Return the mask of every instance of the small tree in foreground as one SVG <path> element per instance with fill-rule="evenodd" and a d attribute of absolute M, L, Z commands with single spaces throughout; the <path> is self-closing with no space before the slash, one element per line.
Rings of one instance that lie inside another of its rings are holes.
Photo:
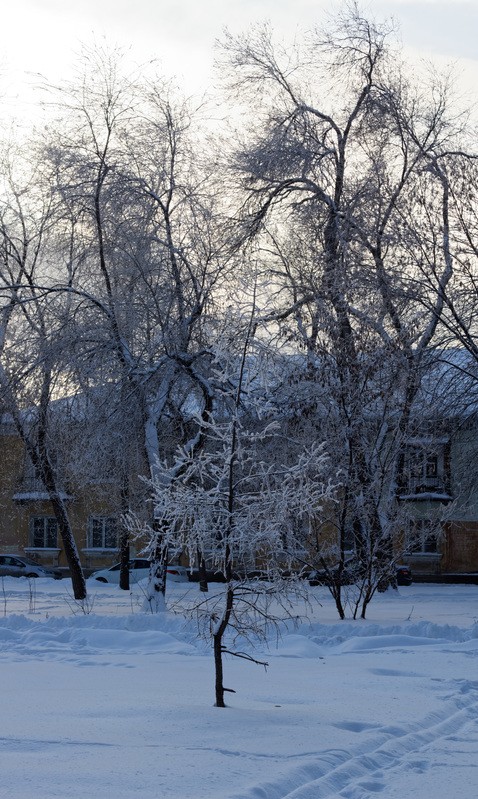
<path fill-rule="evenodd" d="M 225 587 L 188 605 L 187 611 L 197 617 L 201 631 L 212 638 L 215 667 L 215 690 L 216 706 L 225 707 L 223 672 L 223 657 L 225 653 L 257 662 L 253 656 L 238 650 L 238 639 L 264 637 L 268 628 L 293 617 L 290 589 L 299 590 L 297 582 L 282 579 L 281 573 L 292 568 L 305 541 L 291 537 L 292 519 L 303 522 L 296 527 L 306 528 L 309 518 L 320 512 L 323 502 L 333 498 L 334 487 L 324 479 L 326 458 L 320 445 L 313 444 L 296 455 L 293 463 L 288 463 L 287 448 L 275 422 L 267 421 L 263 387 L 258 384 L 265 370 L 248 352 L 251 346 L 253 325 L 252 320 L 245 334 L 243 350 L 235 360 L 223 361 L 218 355 L 214 380 L 216 401 L 215 407 L 207 421 L 201 419 L 207 442 L 195 457 L 183 450 L 178 452 L 173 466 L 162 465 L 154 494 L 156 522 L 173 546 L 184 549 L 193 563 L 198 553 L 223 575 Z M 259 562 L 267 572 L 268 581 L 247 580 L 247 569 Z M 279 447 L 284 460 L 269 457 L 272 449 Z M 287 533 L 287 548 L 283 547 Z"/>

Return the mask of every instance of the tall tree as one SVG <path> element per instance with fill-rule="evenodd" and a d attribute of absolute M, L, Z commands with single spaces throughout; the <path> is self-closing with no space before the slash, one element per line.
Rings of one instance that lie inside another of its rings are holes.
<path fill-rule="evenodd" d="M 50 170 L 33 159 L 28 161 L 8 146 L 4 152 L 2 176 L 4 187 L 3 202 L 0 211 L 0 295 L 2 300 L 0 346 L 0 383 L 4 407 L 11 416 L 39 481 L 47 494 L 55 515 L 71 575 L 74 597 L 80 601 L 86 599 L 86 586 L 65 500 L 64 477 L 61 473 L 61 454 L 55 434 L 55 402 L 66 388 L 63 379 L 66 352 L 71 342 L 65 334 L 65 303 L 58 303 L 48 289 L 60 277 L 53 262 L 52 231 L 62 218 L 53 190 Z"/>
<path fill-rule="evenodd" d="M 184 410 L 192 393 L 207 416 L 210 401 L 201 372 L 203 341 L 203 317 L 210 312 L 213 293 L 229 266 L 231 257 L 221 223 L 224 215 L 215 196 L 217 187 L 212 170 L 196 155 L 194 118 L 186 103 L 175 99 L 173 90 L 162 79 L 124 76 L 119 55 L 99 50 L 86 54 L 86 72 L 82 81 L 59 89 L 61 138 L 48 151 L 57 173 L 56 189 L 63 202 L 72 233 L 72 276 L 69 283 L 57 288 L 77 297 L 75 314 L 77 363 L 89 373 L 78 376 L 78 385 L 97 387 L 106 382 L 116 385 L 116 421 L 132 433 L 123 451 L 121 490 L 124 514 L 131 509 L 129 480 L 133 471 L 154 476 L 157 462 L 170 448 L 167 431 L 192 449 L 200 444 L 200 431 L 184 423 Z M 159 546 L 153 555 L 151 589 L 154 595 L 164 594 L 167 550 Z M 127 448 L 135 450 L 142 441 L 143 466 L 138 470 L 138 457 Z"/>
<path fill-rule="evenodd" d="M 241 180 L 243 233 L 259 247 L 276 305 L 272 310 L 270 292 L 264 317 L 276 322 L 285 339 L 298 345 L 307 354 L 307 379 L 328 386 L 329 406 L 324 413 L 322 430 L 344 479 L 342 502 L 335 518 L 338 535 L 338 573 L 344 569 L 347 531 L 352 532 L 362 580 L 362 615 L 379 584 L 389 576 L 393 542 L 397 528 L 396 483 L 404 441 L 418 421 L 413 415 L 413 406 L 443 309 L 443 297 L 451 277 L 450 262 L 437 253 L 434 263 L 436 282 L 432 296 L 417 279 L 421 258 L 411 245 L 440 224 L 447 190 L 437 156 L 451 147 L 460 130 L 449 111 L 446 88 L 437 83 L 428 92 L 411 85 L 389 40 L 391 30 L 367 21 L 354 6 L 345 9 L 328 28 L 318 30 L 286 54 L 274 46 L 270 29 L 260 28 L 238 38 L 228 36 L 223 46 L 236 96 L 255 110 L 254 122 L 236 151 L 233 169 Z M 421 210 L 419 198 L 426 192 L 437 198 L 428 215 Z M 339 613 L 343 615 L 339 584 L 336 599 Z M 253 103 L 260 97 L 260 111 Z"/>

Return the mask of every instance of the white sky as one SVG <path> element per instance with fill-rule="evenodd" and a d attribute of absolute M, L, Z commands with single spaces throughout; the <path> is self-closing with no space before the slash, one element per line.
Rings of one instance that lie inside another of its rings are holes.
<path fill-rule="evenodd" d="M 233 32 L 240 32 L 254 22 L 268 19 L 278 33 L 288 37 L 320 20 L 323 13 L 338 7 L 338 3 L 322 0 L 194 0 L 11 0 L 2 0 L 0 39 L 0 91 L 3 96 L 4 115 L 21 114 L 25 103 L 34 102 L 29 86 L 35 83 L 35 72 L 55 81 L 67 76 L 80 45 L 105 36 L 107 41 L 131 47 L 132 58 L 140 63 L 152 58 L 159 58 L 166 76 L 176 76 L 178 84 L 188 93 L 205 91 L 211 87 L 214 43 L 226 26 Z M 365 13 L 380 19 L 393 15 L 399 24 L 408 56 L 431 58 L 440 65 L 455 62 L 464 91 L 472 101 L 478 102 L 478 0 L 418 0 L 371 0 L 361 3 Z"/>

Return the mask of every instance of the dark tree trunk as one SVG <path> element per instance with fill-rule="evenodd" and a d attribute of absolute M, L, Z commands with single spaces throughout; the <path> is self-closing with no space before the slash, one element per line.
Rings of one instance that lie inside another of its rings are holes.
<path fill-rule="evenodd" d="M 120 537 L 120 578 L 119 587 L 123 590 L 130 590 L 130 576 L 129 571 L 130 551 L 128 531 L 122 526 Z"/>
<path fill-rule="evenodd" d="M 223 676 L 223 662 L 222 658 L 223 652 L 223 637 L 228 625 L 234 604 L 234 591 L 229 578 L 226 591 L 226 607 L 223 616 L 213 637 L 214 660 L 215 666 L 215 706 L 223 708 L 226 707 L 224 700 L 224 693 L 228 690 L 224 687 Z"/>
<path fill-rule="evenodd" d="M 60 535 L 62 541 L 66 559 L 70 570 L 74 599 L 80 601 L 86 599 L 87 593 L 85 580 L 71 526 L 64 502 L 61 496 L 53 468 L 51 464 L 46 445 L 46 434 L 41 426 L 38 436 L 38 447 L 34 446 L 25 434 L 24 429 L 17 425 L 18 429 L 39 477 L 45 486 L 57 521 Z"/>
<path fill-rule="evenodd" d="M 213 640 L 215 672 L 215 706 L 223 708 L 226 706 L 224 700 L 223 670 L 222 651 L 222 635 L 216 634 Z"/>
<path fill-rule="evenodd" d="M 199 577 L 199 588 L 201 592 L 208 592 L 208 583 L 207 578 L 206 563 L 203 555 L 198 549 L 197 554 L 198 569 Z"/>
<path fill-rule="evenodd" d="M 120 589 L 129 591 L 130 587 L 129 562 L 130 558 L 129 535 L 128 531 L 123 521 L 121 523 L 119 544 L 120 556 L 120 580 L 119 585 Z M 128 475 L 125 469 L 122 480 L 121 499 L 121 507 L 123 516 L 129 512 L 129 488 Z"/>
<path fill-rule="evenodd" d="M 49 490 L 50 499 L 57 522 L 66 558 L 70 571 L 74 599 L 80 601 L 85 599 L 87 595 L 86 584 L 83 572 L 74 540 L 68 516 L 63 502 L 56 492 L 52 494 Z"/>

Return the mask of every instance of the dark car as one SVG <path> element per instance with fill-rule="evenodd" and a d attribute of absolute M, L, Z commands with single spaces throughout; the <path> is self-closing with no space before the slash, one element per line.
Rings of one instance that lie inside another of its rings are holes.
<path fill-rule="evenodd" d="M 14 554 L 0 555 L 0 577 L 7 576 L 35 578 L 42 577 L 46 577 L 56 579 L 62 579 L 62 574 L 60 570 L 42 566 L 32 559 L 27 557 Z"/>
<path fill-rule="evenodd" d="M 338 566 L 331 566 L 327 569 L 313 570 L 309 575 L 309 584 L 312 586 L 327 585 L 333 581 L 338 583 L 340 578 L 340 585 L 351 585 L 356 581 L 357 577 L 356 568 L 357 564 L 351 561 L 346 561 L 340 574 Z"/>
<path fill-rule="evenodd" d="M 279 578 L 290 580 L 298 578 L 303 578 L 307 577 L 306 571 L 296 572 L 288 570 L 279 570 L 253 569 L 241 570 L 235 569 L 232 573 L 232 579 L 236 581 L 270 581 Z M 221 570 L 206 570 L 206 582 L 218 582 L 222 583 L 226 582 L 226 578 L 224 574 Z M 198 582 L 200 579 L 199 569 L 195 568 L 188 572 L 188 579 L 192 582 Z"/>
<path fill-rule="evenodd" d="M 397 585 L 403 586 L 407 586 L 412 584 L 413 580 L 411 569 L 405 565 L 396 565 L 396 579 Z"/>
<path fill-rule="evenodd" d="M 258 569 L 254 570 L 248 570 L 245 575 L 245 578 L 255 580 L 265 580 L 263 581 L 273 580 L 278 578 L 284 580 L 308 579 L 309 573 L 305 570 L 276 569 L 271 571 L 265 570 Z"/>
<path fill-rule="evenodd" d="M 333 580 L 338 582 L 339 576 L 338 567 L 336 566 L 327 569 L 317 570 L 309 574 L 309 584 L 312 586 L 323 585 L 327 585 Z M 351 585 L 360 580 L 360 573 L 355 562 L 347 561 L 344 565 L 340 578 L 340 585 Z M 402 586 L 411 585 L 413 581 L 411 569 L 405 565 L 397 565 L 395 568 L 395 575 L 396 585 Z M 384 589 L 389 584 L 386 580 Z"/>
<path fill-rule="evenodd" d="M 225 574 L 219 570 L 206 570 L 206 582 L 217 582 L 222 583 L 226 582 Z M 199 582 L 201 578 L 200 571 L 196 568 L 191 569 L 193 570 L 188 570 L 187 579 L 191 582 Z"/>

